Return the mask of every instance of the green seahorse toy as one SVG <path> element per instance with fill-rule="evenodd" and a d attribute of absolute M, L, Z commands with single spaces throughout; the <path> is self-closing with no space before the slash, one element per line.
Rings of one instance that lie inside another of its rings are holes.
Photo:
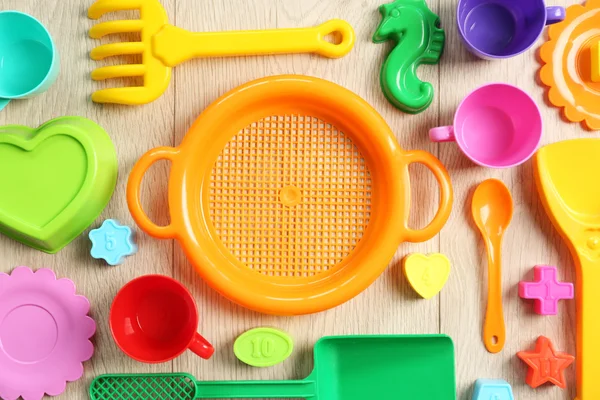
<path fill-rule="evenodd" d="M 421 81 L 416 74 L 417 68 L 422 64 L 437 64 L 443 52 L 445 41 L 445 32 L 440 27 L 440 18 L 430 10 L 424 0 L 397 0 L 391 3 L 380 6 L 379 10 L 382 16 L 382 20 L 373 37 L 373 43 L 381 43 L 392 39 L 396 44 L 384 63 L 381 70 L 381 87 L 386 97 L 394 106 L 407 113 L 416 114 L 425 110 L 433 102 L 434 90 L 430 83 Z"/>

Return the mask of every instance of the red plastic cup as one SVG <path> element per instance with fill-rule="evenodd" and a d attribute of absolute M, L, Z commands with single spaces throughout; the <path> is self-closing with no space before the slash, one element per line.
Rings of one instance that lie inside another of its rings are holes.
<path fill-rule="evenodd" d="M 199 315 L 195 301 L 187 289 L 179 282 L 169 277 L 161 275 L 147 275 L 135 279 L 126 284 L 115 297 L 111 309 L 109 321 L 112 334 L 116 343 L 126 355 L 138 361 L 148 363 L 160 363 L 169 361 L 181 355 L 185 350 L 189 349 L 204 359 L 208 359 L 214 354 L 214 347 L 196 331 L 199 321 Z"/>

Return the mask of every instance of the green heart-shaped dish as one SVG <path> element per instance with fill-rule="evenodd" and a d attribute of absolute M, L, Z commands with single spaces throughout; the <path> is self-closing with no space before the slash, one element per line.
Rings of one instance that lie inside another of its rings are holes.
<path fill-rule="evenodd" d="M 82 117 L 62 117 L 47 122 L 36 129 L 14 125 L 0 127 L 0 232 L 31 247 L 50 253 L 56 253 L 84 231 L 100 214 L 112 196 L 116 183 L 118 166 L 115 148 L 108 134 L 96 123 Z"/>

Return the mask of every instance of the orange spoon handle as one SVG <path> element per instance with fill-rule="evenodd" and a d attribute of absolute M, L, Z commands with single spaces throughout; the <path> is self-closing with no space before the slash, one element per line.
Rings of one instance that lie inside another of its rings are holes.
<path fill-rule="evenodd" d="M 577 322 L 577 352 L 576 356 L 577 376 L 577 400 L 589 400 L 600 399 L 600 387 L 597 383 L 600 371 L 600 320 L 598 313 L 600 302 L 600 260 L 592 261 L 584 256 L 579 256 L 581 265 L 577 269 L 576 292 Z"/>
<path fill-rule="evenodd" d="M 487 239 L 488 266 L 488 300 L 484 325 L 483 336 L 483 340 L 487 350 L 491 353 L 498 353 L 504 348 L 506 333 L 503 313 L 502 296 L 501 252 L 501 239 L 495 240 Z"/>

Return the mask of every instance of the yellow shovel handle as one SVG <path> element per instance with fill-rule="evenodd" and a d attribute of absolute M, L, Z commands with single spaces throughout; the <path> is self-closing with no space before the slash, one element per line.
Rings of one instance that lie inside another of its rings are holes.
<path fill-rule="evenodd" d="M 600 386 L 597 381 L 600 376 L 600 319 L 599 315 L 600 305 L 600 260 L 592 261 L 584 256 L 579 256 L 580 267 L 578 267 L 576 287 L 577 325 L 577 353 L 576 357 L 577 373 L 577 400 L 589 400 L 600 399 Z"/>
<path fill-rule="evenodd" d="M 316 53 L 331 58 L 338 58 L 344 56 L 354 47 L 355 35 L 353 28 L 345 21 L 335 19 L 313 28 L 302 28 L 269 30 L 193 33 L 170 25 L 166 25 L 152 37 L 152 48 L 154 56 L 161 60 L 165 66 L 173 67 L 192 58 L 238 56 L 291 53 Z M 339 41 L 335 43 L 327 41 L 325 37 L 331 34 L 338 35 Z"/>

